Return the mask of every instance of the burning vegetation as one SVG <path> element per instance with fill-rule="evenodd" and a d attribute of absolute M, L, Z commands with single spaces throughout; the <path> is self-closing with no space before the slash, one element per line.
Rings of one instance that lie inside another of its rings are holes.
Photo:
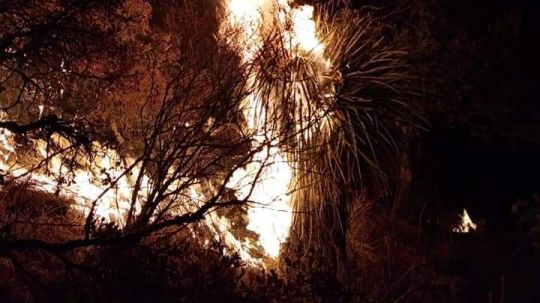
<path fill-rule="evenodd" d="M 381 107 L 394 101 L 394 110 L 408 110 L 396 97 L 401 97 L 400 86 L 408 81 L 402 53 L 388 48 L 381 38 L 368 36 L 357 30 L 374 26 L 370 18 L 347 9 L 332 11 L 337 5 L 317 6 L 318 15 L 312 5 L 294 5 L 291 1 L 224 1 L 215 16 L 217 27 L 213 34 L 195 29 L 198 24 L 194 19 L 196 6 L 180 2 L 178 22 L 194 23 L 164 37 L 150 35 L 150 6 L 142 2 L 119 2 L 116 7 L 99 2 L 73 6 L 73 11 L 54 1 L 29 10 L 37 16 L 31 21 L 13 16 L 13 38 L 6 32 L 4 55 L 9 57 L 4 67 L 5 99 L 2 127 L 2 171 L 7 182 L 33 182 L 36 187 L 75 200 L 73 208 L 86 218 L 83 225 L 84 241 L 90 241 L 103 225 L 118 228 L 120 238 L 128 235 L 138 240 L 163 228 L 180 227 L 204 219 L 208 227 L 245 261 L 256 264 L 265 264 L 251 253 L 277 259 L 281 245 L 288 237 L 294 213 L 310 213 L 326 204 L 335 209 L 329 200 L 339 195 L 337 185 L 351 182 L 364 165 L 373 170 L 379 170 L 373 149 L 380 145 L 395 147 L 391 127 L 383 122 Z M 53 41 L 57 46 L 27 35 L 26 31 L 50 30 L 52 35 L 60 35 L 59 26 L 72 26 L 90 27 L 92 36 L 106 35 L 118 57 L 104 53 L 102 49 L 74 50 L 82 41 Z M 128 20 L 114 29 L 97 18 L 108 9 L 114 9 L 113 15 Z M 241 208 L 234 216 L 246 216 L 242 227 L 217 210 L 228 206 Z M 239 228 L 245 228 L 253 237 L 239 238 L 230 231 Z M 48 54 L 31 44 L 43 42 L 45 50 L 57 47 L 67 54 L 57 51 Z M 206 38 L 204 57 L 197 53 L 203 45 L 193 39 Z M 298 227 L 303 230 L 304 216 L 297 214 Z M 370 89 L 378 89 L 377 95 L 362 94 Z M 112 59 L 127 66 L 121 71 L 114 70 L 120 68 Z M 80 86 L 89 81 L 89 92 Z M 77 103 L 83 99 L 92 109 Z M 373 134 L 370 125 L 380 125 Z M 124 58 L 131 52 L 138 57 Z M 147 63 L 156 66 L 147 70 Z"/>
<path fill-rule="evenodd" d="M 446 281 L 432 289 L 434 279 L 444 280 L 422 250 L 421 229 L 402 217 L 401 205 L 412 181 L 409 144 L 429 127 L 421 114 L 430 108 L 424 100 L 433 97 L 438 83 L 426 88 L 429 66 L 418 63 L 426 56 L 420 29 L 412 33 L 391 28 L 405 13 L 390 5 L 392 14 L 370 7 L 356 8 L 347 0 L 326 3 L 285 0 L 156 1 L 136 0 L 48 0 L 42 1 L 0 0 L 0 73 L 0 300 L 35 302 L 45 301 L 178 302 L 284 301 L 427 302 L 455 285 Z M 477 227 L 464 209 L 461 225 L 443 224 L 443 234 L 472 232 Z M 453 292 L 442 302 L 455 302 Z"/>

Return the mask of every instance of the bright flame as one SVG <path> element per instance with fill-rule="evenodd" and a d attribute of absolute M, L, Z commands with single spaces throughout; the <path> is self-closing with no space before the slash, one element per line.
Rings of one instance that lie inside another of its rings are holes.
<path fill-rule="evenodd" d="M 300 47 L 305 51 L 314 53 L 318 55 L 322 56 L 324 50 L 324 46 L 321 42 L 317 37 L 316 30 L 316 24 L 313 19 L 314 7 L 307 5 L 305 5 L 291 11 L 293 23 L 293 34 L 291 38 L 291 41 L 294 47 L 296 45 Z"/>
<path fill-rule="evenodd" d="M 268 255 L 274 258 L 279 256 L 280 245 L 287 239 L 292 217 L 291 209 L 289 205 L 289 197 L 288 190 L 290 181 L 293 176 L 292 170 L 286 160 L 281 156 L 278 148 L 274 146 L 270 147 L 266 147 L 260 152 L 255 155 L 253 161 L 248 164 L 246 168 L 236 171 L 229 183 L 230 187 L 235 189 L 240 199 L 248 199 L 254 203 L 248 210 L 249 223 L 247 227 L 250 230 L 256 232 L 259 236 L 259 240 L 260 244 Z"/>
<path fill-rule="evenodd" d="M 208 226 L 245 260 L 253 264 L 260 264 L 260 260 L 253 258 L 248 250 L 260 245 L 268 257 L 278 258 L 281 245 L 287 238 L 292 220 L 292 210 L 290 204 L 290 184 L 295 175 L 293 165 L 287 161 L 288 155 L 281 149 L 272 132 L 266 128 L 266 119 L 269 114 L 264 107 L 265 101 L 259 96 L 255 75 L 251 74 L 247 83 L 256 92 L 244 99 L 243 110 L 247 123 L 247 132 L 253 134 L 253 146 L 261 149 L 247 166 L 237 171 L 227 185 L 235 190 L 239 199 L 247 199 L 251 202 L 248 211 L 249 224 L 247 228 L 259 235 L 259 243 L 241 242 L 230 233 L 231 221 L 212 212 L 206 219 Z M 0 130 L 0 171 L 9 173 L 14 177 L 26 175 L 44 190 L 61 194 L 73 198 L 76 202 L 75 209 L 88 215 L 90 202 L 97 201 L 95 213 L 98 218 L 124 226 L 126 215 L 134 203 L 136 212 L 140 211 L 140 205 L 145 199 L 145 191 L 152 182 L 148 176 L 143 174 L 138 197 L 132 197 L 133 189 L 141 167 L 133 166 L 130 174 L 123 174 L 134 163 L 133 159 L 121 157 L 115 150 L 104 148 L 97 142 L 92 143 L 100 153 L 93 159 L 88 159 L 81 155 L 76 156 L 76 168 L 65 167 L 62 155 L 49 155 L 46 142 L 37 140 L 32 142 L 36 154 L 32 160 L 50 159 L 45 170 L 29 172 L 30 165 L 18 157 L 14 134 L 6 130 Z M 318 39 L 313 7 L 308 5 L 292 8 L 290 0 L 225 0 L 227 5 L 228 17 L 222 28 L 241 28 L 240 41 L 234 41 L 245 62 L 249 63 L 262 46 L 264 35 L 277 21 L 284 43 L 292 58 L 309 57 L 329 70 L 331 62 L 324 57 L 324 44 Z M 206 200 L 200 187 L 194 186 L 187 189 L 191 202 L 180 211 L 191 211 Z M 70 144 L 65 138 L 55 135 L 51 140 L 60 147 Z M 305 103 L 310 101 L 304 94 L 298 93 L 292 102 Z M 304 120 L 310 120 L 309 113 L 294 113 Z M 39 105 L 39 116 L 43 115 L 44 105 Z M 297 129 L 304 129 L 304 125 L 296 125 Z M 309 129 L 302 135 L 310 136 Z M 5 118 L 1 112 L 0 120 Z"/>
<path fill-rule="evenodd" d="M 235 173 L 229 185 L 236 190 L 241 198 L 249 198 L 253 203 L 248 211 L 249 223 L 248 228 L 259 235 L 259 241 L 268 256 L 275 258 L 279 256 L 280 246 L 287 239 L 292 219 L 289 189 L 294 172 L 291 164 L 287 162 L 287 156 L 279 147 L 279 142 L 272 141 L 273 135 L 265 126 L 268 113 L 264 106 L 264 102 L 258 94 L 257 80 L 251 75 L 248 85 L 253 88 L 254 93 L 246 98 L 244 106 L 244 114 L 248 123 L 249 130 L 254 134 L 255 145 L 263 146 L 270 143 L 270 145 L 255 155 L 254 160 L 246 168 Z M 295 8 L 290 7 L 292 1 L 280 0 L 228 0 L 227 6 L 228 12 L 228 21 L 223 28 L 237 28 L 241 29 L 240 40 L 236 43 L 240 48 L 240 52 L 243 56 L 244 61 L 249 63 L 262 46 L 264 34 L 276 23 L 283 29 L 283 39 L 284 45 L 289 46 L 288 50 L 293 58 L 302 55 L 311 56 L 328 67 L 328 60 L 324 59 L 324 46 L 318 38 L 316 32 L 316 24 L 313 18 L 314 10 L 312 6 L 306 5 Z M 298 94 L 293 102 L 307 102 L 306 97 L 302 94 Z M 304 125 L 297 125 L 297 129 L 304 129 Z M 307 113 L 296 113 L 303 118 Z M 272 142 L 267 142 L 269 137 Z M 259 179 L 255 180 L 258 175 Z"/>
<path fill-rule="evenodd" d="M 473 222 L 468 213 L 466 209 L 464 209 L 462 215 L 460 215 L 461 219 L 461 224 L 456 227 L 453 228 L 453 232 L 460 233 L 468 233 L 477 229 L 477 225 Z"/>
<path fill-rule="evenodd" d="M 95 215 L 107 222 L 114 222 L 120 225 L 125 225 L 124 216 L 129 209 L 134 181 L 133 179 L 138 173 L 137 168 L 133 170 L 133 175 L 122 175 L 131 159 L 124 159 L 112 149 L 104 149 L 97 142 L 93 143 L 96 150 L 100 150 L 93 162 L 81 155 L 75 156 L 80 168 L 69 169 L 64 163 L 61 155 L 48 155 L 46 141 L 34 141 L 34 146 L 37 153 L 34 157 L 38 160 L 50 158 L 47 164 L 46 171 L 33 171 L 28 177 L 39 185 L 41 189 L 51 192 L 55 192 L 74 199 L 76 203 L 75 209 L 87 215 L 89 211 L 89 203 L 97 200 Z M 14 136 L 11 132 L 4 130 L 0 132 L 0 153 L 2 157 L 0 164 L 0 170 L 7 172 L 14 178 L 20 177 L 29 173 L 29 168 L 23 164 L 25 162 L 17 158 Z M 53 135 L 50 139 L 60 146 L 66 148 L 69 144 L 67 140 L 57 135 Z M 140 188 L 146 188 L 149 181 L 148 177 L 143 176 Z M 142 190 L 136 200 L 143 200 Z M 114 186 L 109 183 L 113 180 L 118 180 Z M 135 210 L 138 210 L 138 203 L 135 203 Z M 71 181 L 67 181 L 69 175 Z"/>

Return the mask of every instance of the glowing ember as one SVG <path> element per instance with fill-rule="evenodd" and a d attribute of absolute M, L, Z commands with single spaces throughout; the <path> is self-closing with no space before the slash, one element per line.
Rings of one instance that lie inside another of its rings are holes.
<path fill-rule="evenodd" d="M 468 213 L 466 209 L 464 209 L 462 215 L 460 215 L 461 219 L 461 224 L 456 227 L 454 227 L 452 231 L 458 233 L 468 233 L 477 229 L 477 225 L 473 222 Z"/>

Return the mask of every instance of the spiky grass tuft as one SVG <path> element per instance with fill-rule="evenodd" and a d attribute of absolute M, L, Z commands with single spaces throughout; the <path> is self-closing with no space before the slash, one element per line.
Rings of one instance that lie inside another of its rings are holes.
<path fill-rule="evenodd" d="M 416 96 L 414 71 L 408 63 L 407 52 L 400 49 L 384 31 L 385 23 L 368 12 L 338 7 L 334 4 L 316 6 L 317 23 L 320 37 L 325 47 L 324 55 L 292 49 L 280 38 L 287 25 L 276 24 L 254 60 L 259 98 L 265 101 L 268 127 L 280 134 L 282 144 L 295 168 L 296 174 L 291 190 L 294 194 L 294 222 L 290 240 L 304 249 L 315 249 L 329 257 L 338 258 L 344 244 L 348 213 L 351 203 L 360 203 L 355 197 L 361 194 L 371 200 L 390 191 L 387 171 L 390 166 L 387 162 L 394 158 L 404 141 L 408 129 L 421 126 L 422 122 L 414 108 L 410 105 Z"/>

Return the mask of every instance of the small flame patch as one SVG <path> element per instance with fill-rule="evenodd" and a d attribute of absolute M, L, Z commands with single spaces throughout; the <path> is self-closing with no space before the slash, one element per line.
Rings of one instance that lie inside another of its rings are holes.
<path fill-rule="evenodd" d="M 461 219 L 461 223 L 457 226 L 452 229 L 453 232 L 458 233 L 469 233 L 477 230 L 477 225 L 473 222 L 468 213 L 466 209 L 464 209 L 462 215 L 460 215 Z"/>

